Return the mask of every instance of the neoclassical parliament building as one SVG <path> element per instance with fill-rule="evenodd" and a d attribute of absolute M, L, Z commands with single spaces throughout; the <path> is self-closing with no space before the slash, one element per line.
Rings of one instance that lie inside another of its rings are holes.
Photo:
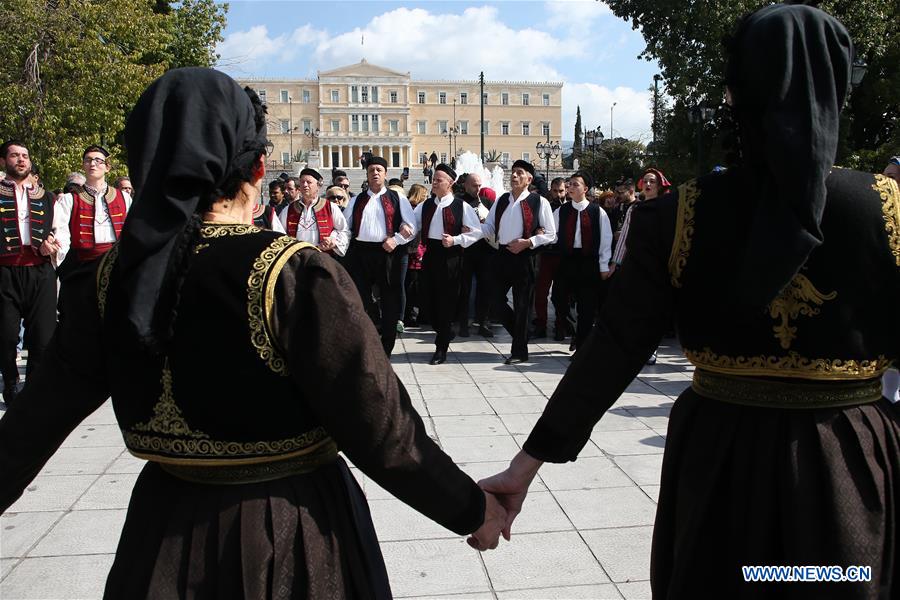
<path fill-rule="evenodd" d="M 484 121 L 480 120 L 479 81 L 412 80 L 410 75 L 371 64 L 364 59 L 356 64 L 318 73 L 318 80 L 278 79 L 241 79 L 238 83 L 254 88 L 268 107 L 269 137 L 274 145 L 272 160 L 288 165 L 299 152 L 310 153 L 309 162 L 323 168 L 360 168 L 359 158 L 366 150 L 385 158 L 392 168 L 419 168 L 434 151 L 442 162 L 467 150 L 478 154 L 480 149 L 479 128 L 485 132 L 485 153 L 496 150 L 500 162 L 508 164 L 518 158 L 539 162 L 535 147 L 538 142 L 561 139 L 561 82 L 484 81 Z"/>

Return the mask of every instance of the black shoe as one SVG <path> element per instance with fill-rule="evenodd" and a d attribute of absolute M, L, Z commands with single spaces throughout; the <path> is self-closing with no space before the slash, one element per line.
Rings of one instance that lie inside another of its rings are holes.
<path fill-rule="evenodd" d="M 489 338 L 494 336 L 493 332 L 488 326 L 481 324 L 478 329 L 478 334 L 484 337 Z"/>
<path fill-rule="evenodd" d="M 529 339 L 543 338 L 547 338 L 547 333 L 546 328 L 539 328 L 531 331 L 528 336 Z"/>
<path fill-rule="evenodd" d="M 466 338 L 470 337 L 470 332 L 468 326 L 460 326 L 458 333 L 458 336 L 462 338 Z"/>
<path fill-rule="evenodd" d="M 506 365 L 511 365 L 518 364 L 524 362 L 528 360 L 527 356 L 525 357 L 511 356 L 504 361 Z"/>
<path fill-rule="evenodd" d="M 576 349 L 576 340 L 574 336 L 573 337 L 569 346 L 569 351 L 575 351 Z"/>
<path fill-rule="evenodd" d="M 657 354 L 654 350 L 654 352 L 651 356 L 647 361 L 646 364 L 649 365 L 655 365 L 657 361 Z"/>
<path fill-rule="evenodd" d="M 430 361 L 429 365 L 437 365 L 442 364 L 446 361 L 447 355 L 447 350 L 436 350 L 433 355 Z"/>

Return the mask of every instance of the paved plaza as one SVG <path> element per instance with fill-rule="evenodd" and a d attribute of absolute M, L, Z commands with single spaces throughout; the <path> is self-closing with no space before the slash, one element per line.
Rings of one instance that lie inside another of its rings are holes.
<path fill-rule="evenodd" d="M 460 538 L 411 510 L 354 468 L 369 501 L 396 598 L 510 599 L 523 598 L 650 598 L 648 557 L 669 411 L 677 394 L 690 384 L 691 368 L 672 340 L 665 340 L 656 366 L 647 366 L 600 423 L 576 463 L 544 466 L 532 487 L 521 515 L 514 524 L 512 541 L 489 553 L 477 553 Z M 127 454 L 108 402 L 74 431 L 16 504 L 0 520 L 0 599 L 100 598 L 125 515 L 130 493 L 143 463 Z M 530 345 L 531 361 L 515 366 L 502 365 L 512 340 L 504 333 L 490 340 L 478 336 L 454 341 L 446 365 L 428 366 L 434 334 L 414 329 L 400 336 L 393 360 L 394 368 L 406 386 L 432 437 L 476 480 L 501 470 L 523 443 L 569 363 L 568 343 L 538 340 Z"/>

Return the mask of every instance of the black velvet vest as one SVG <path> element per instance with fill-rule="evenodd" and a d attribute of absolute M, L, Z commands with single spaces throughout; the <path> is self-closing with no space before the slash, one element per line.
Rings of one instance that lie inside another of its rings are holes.
<path fill-rule="evenodd" d="M 746 239 L 751 212 L 737 199 L 735 178 L 729 174 L 708 176 L 679 187 L 678 193 L 659 199 L 675 212 L 675 231 L 668 266 L 675 293 L 679 336 L 686 356 L 695 366 L 716 372 L 739 375 L 834 380 L 861 379 L 879 376 L 897 355 L 900 327 L 896 318 L 900 293 L 900 196 L 896 183 L 883 176 L 835 168 L 827 180 L 827 202 L 821 226 L 825 239 L 786 288 L 764 309 L 748 309 L 733 291 L 738 259 Z"/>
<path fill-rule="evenodd" d="M 19 252 L 22 245 L 18 224 L 16 196 L 14 183 L 3 179 L 0 183 L 0 222 L 3 228 L 2 240 L 0 240 L 0 254 L 4 255 L 15 254 Z M 52 194 L 42 188 L 30 188 L 28 195 L 30 218 L 31 246 L 37 250 L 50 233 L 53 217 L 54 198 Z"/>
<path fill-rule="evenodd" d="M 115 331 L 108 331 L 111 322 L 120 322 L 117 314 L 105 314 L 104 337 L 110 341 L 109 370 L 115 411 L 128 449 L 139 457 L 170 464 L 228 465 L 260 463 L 316 451 L 331 441 L 304 402 L 304 392 L 289 375 L 287 362 L 277 343 L 270 320 L 277 276 L 291 255 L 313 247 L 274 232 L 247 225 L 206 225 L 181 290 L 174 336 L 168 356 L 152 360 L 115 346 Z M 105 256 L 98 272 L 98 296 L 102 315 L 106 307 L 109 281 L 118 246 Z M 110 313 L 115 313 L 114 284 L 110 296 Z"/>

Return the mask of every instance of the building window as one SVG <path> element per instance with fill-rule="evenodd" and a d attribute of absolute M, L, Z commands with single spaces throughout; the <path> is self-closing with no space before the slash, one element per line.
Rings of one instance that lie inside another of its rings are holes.
<path fill-rule="evenodd" d="M 510 161 L 510 156 L 508 152 L 503 152 L 501 155 L 501 161 L 504 166 L 508 165 Z"/>
<path fill-rule="evenodd" d="M 267 102 L 267 95 L 266 90 L 262 89 L 256 90 L 262 104 L 266 104 Z"/>
<path fill-rule="evenodd" d="M 468 135 L 468 121 L 459 121 L 459 134 L 464 135 Z"/>
<path fill-rule="evenodd" d="M 312 121 L 308 119 L 304 119 L 302 123 L 302 129 L 304 133 L 308 131 L 312 131 L 313 127 L 312 126 Z"/>
<path fill-rule="evenodd" d="M 530 123 L 528 122 L 523 122 L 522 125 L 522 135 L 525 136 L 530 136 Z"/>
<path fill-rule="evenodd" d="M 442 134 L 447 132 L 448 130 L 448 121 L 444 120 L 442 121 L 438 121 L 438 132 Z"/>
<path fill-rule="evenodd" d="M 288 90 L 280 90 L 280 102 L 284 103 L 288 103 L 289 101 L 289 97 Z"/>
<path fill-rule="evenodd" d="M 311 100 L 311 95 L 309 90 L 303 90 L 302 93 L 302 103 L 308 104 Z"/>
<path fill-rule="evenodd" d="M 489 121 L 486 121 L 482 122 L 482 133 L 485 135 L 489 135 L 490 131 L 489 125 Z"/>
<path fill-rule="evenodd" d="M 507 122 L 501 122 L 501 135 L 509 135 L 509 123 Z"/>
<path fill-rule="evenodd" d="M 419 105 L 420 104 L 425 104 L 426 100 L 426 96 L 424 91 L 419 91 L 417 95 Z"/>
<path fill-rule="evenodd" d="M 441 91 L 440 93 L 439 91 L 439 104 L 447 104 L 447 96 L 446 92 Z"/>
<path fill-rule="evenodd" d="M 466 92 L 461 92 L 460 95 L 460 104 L 463 105 L 467 105 L 468 103 L 468 93 Z"/>
<path fill-rule="evenodd" d="M 528 93 L 523 93 L 522 96 L 522 105 L 525 106 L 529 106 L 530 104 L 530 94 Z"/>
<path fill-rule="evenodd" d="M 289 152 L 282 152 L 281 155 L 281 160 L 282 164 L 286 164 L 290 162 L 290 157 L 291 159 Z"/>
<path fill-rule="evenodd" d="M 390 99 L 390 103 L 395 104 L 398 102 L 398 95 L 397 91 L 392 90 L 389 94 Z"/>
<path fill-rule="evenodd" d="M 522 155 L 522 160 L 529 161 L 530 161 L 530 152 L 523 152 Z"/>
<path fill-rule="evenodd" d="M 544 106 L 550 106 L 550 94 L 546 93 L 545 92 L 542 96 L 543 107 Z"/>
<path fill-rule="evenodd" d="M 351 131 L 354 132 L 360 132 L 359 116 L 360 115 L 351 115 Z"/>
<path fill-rule="evenodd" d="M 440 155 L 440 162 L 446 164 L 447 162 L 447 153 L 443 153 L 443 151 Z"/>
<path fill-rule="evenodd" d="M 290 132 L 290 121 L 287 119 L 281 119 L 279 122 L 279 130 L 281 134 L 286 134 Z"/>
<path fill-rule="evenodd" d="M 335 89 L 331 90 L 331 102 L 334 103 L 339 103 L 340 99 L 339 94 L 339 90 Z"/>
<path fill-rule="evenodd" d="M 542 123 L 542 136 L 546 136 L 550 135 L 550 123 Z"/>
<path fill-rule="evenodd" d="M 389 120 L 389 131 L 393 133 L 397 133 L 399 130 L 399 121 L 397 120 Z"/>
<path fill-rule="evenodd" d="M 361 102 L 363 103 L 367 103 L 369 102 L 368 97 L 369 99 L 369 91 L 368 86 L 362 86 L 361 93 Z"/>
<path fill-rule="evenodd" d="M 363 114 L 365 115 L 361 115 L 362 126 L 361 129 L 364 133 L 369 131 L 369 115 Z"/>
<path fill-rule="evenodd" d="M 484 105 L 488 105 L 488 93 L 486 92 L 482 94 L 482 101 Z"/>
<path fill-rule="evenodd" d="M 351 87 L 351 101 L 354 103 L 358 103 L 358 86 L 354 85 L 352 86 Z"/>
<path fill-rule="evenodd" d="M 377 86 L 373 86 L 372 89 L 372 102 L 374 103 L 378 103 L 379 101 L 378 92 L 379 88 Z"/>
<path fill-rule="evenodd" d="M 509 93 L 505 92 L 501 93 L 501 104 L 504 105 L 508 105 L 509 103 Z"/>
<path fill-rule="evenodd" d="M 426 121 L 417 121 L 417 134 L 421 135 L 426 134 Z"/>
<path fill-rule="evenodd" d="M 376 114 L 371 116 L 372 122 L 372 131 L 374 132 L 378 132 L 379 130 L 379 116 Z"/>
<path fill-rule="evenodd" d="M 331 131 L 334 132 L 339 132 L 340 130 L 340 121 L 338 120 L 331 120 Z"/>

